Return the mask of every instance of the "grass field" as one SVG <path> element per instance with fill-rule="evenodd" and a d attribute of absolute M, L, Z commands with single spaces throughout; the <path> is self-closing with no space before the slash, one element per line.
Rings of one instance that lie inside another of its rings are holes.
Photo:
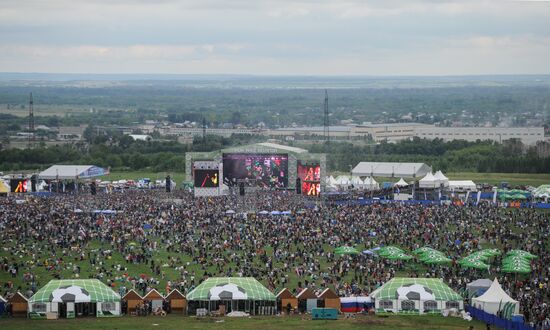
<path fill-rule="evenodd" d="M 450 329 L 466 329 L 470 326 L 474 326 L 474 329 L 485 329 L 485 325 L 477 321 L 468 322 L 458 318 L 446 318 L 438 316 L 392 316 L 388 317 L 368 316 L 359 316 L 354 319 L 342 319 L 335 321 L 331 321 L 303 319 L 299 316 L 293 317 L 268 317 L 236 318 L 206 318 L 184 317 L 171 315 L 164 318 L 151 316 L 147 317 L 95 318 L 77 319 L 65 319 L 49 321 L 45 320 L 11 319 L 0 319 L 0 329 L 31 329 L 35 330 L 46 329 L 62 330 L 67 329 L 134 329 L 234 329 L 242 330 L 251 329 L 261 329 L 265 330 L 276 329 L 412 329 Z"/>
<path fill-rule="evenodd" d="M 176 182 L 179 187 L 185 179 L 185 173 L 173 172 L 159 172 L 137 171 L 111 171 L 110 174 L 99 178 L 102 180 L 107 180 L 111 181 L 125 179 L 137 180 L 141 178 L 148 178 L 152 180 L 164 180 L 168 174 Z"/>

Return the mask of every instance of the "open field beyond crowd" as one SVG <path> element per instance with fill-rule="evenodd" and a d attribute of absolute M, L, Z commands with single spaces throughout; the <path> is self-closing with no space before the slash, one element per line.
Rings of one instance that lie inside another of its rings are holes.
<path fill-rule="evenodd" d="M 5 329 L 56 329 L 60 330 L 67 329 L 74 329 L 77 323 L 79 329 L 116 329 L 120 330 L 129 329 L 235 329 L 243 330 L 248 329 L 377 329 L 442 329 L 466 329 L 470 326 L 474 326 L 474 329 L 484 329 L 485 325 L 478 321 L 468 322 L 458 318 L 448 318 L 429 316 L 393 316 L 389 317 L 365 316 L 360 316 L 354 319 L 343 319 L 332 321 L 303 319 L 299 317 L 256 317 L 240 319 L 236 318 L 222 318 L 224 319 L 185 317 L 172 315 L 164 318 L 153 317 L 90 318 L 73 320 L 64 319 L 51 321 L 41 320 L 11 319 L 0 319 L 0 328 Z"/>

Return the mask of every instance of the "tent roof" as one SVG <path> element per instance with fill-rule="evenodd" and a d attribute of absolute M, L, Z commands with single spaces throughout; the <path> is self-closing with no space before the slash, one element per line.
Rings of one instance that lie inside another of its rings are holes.
<path fill-rule="evenodd" d="M 405 177 L 409 178 L 416 177 L 420 177 L 431 171 L 431 167 L 430 167 L 424 163 L 410 163 L 388 162 L 361 162 L 352 170 L 352 174 L 358 176 L 369 176 L 388 177 Z"/>
<path fill-rule="evenodd" d="M 435 179 L 443 181 L 447 181 L 449 180 L 440 170 L 438 171 L 434 174 Z"/>
<path fill-rule="evenodd" d="M 397 299 L 397 290 L 402 287 L 414 284 L 422 285 L 432 291 L 435 300 L 450 301 L 462 300 L 461 296 L 454 291 L 440 279 L 430 278 L 394 278 L 387 282 L 380 288 L 371 294 L 370 296 L 380 300 L 386 299 L 390 299 L 392 300 Z"/>
<path fill-rule="evenodd" d="M 206 301 L 210 300 L 210 290 L 217 286 L 222 286 L 228 284 L 233 284 L 244 290 L 248 300 L 256 300 L 273 301 L 277 298 L 267 288 L 254 278 L 250 277 L 217 277 L 213 278 L 209 278 L 203 282 L 193 290 L 187 294 L 187 299 L 190 301 Z"/>
<path fill-rule="evenodd" d="M 53 294 L 55 290 L 73 286 L 79 287 L 87 292 L 90 297 L 90 302 L 113 302 L 120 301 L 120 296 L 105 284 L 97 279 L 77 279 L 75 280 L 67 279 L 61 280 L 52 280 L 34 294 L 30 300 L 33 303 L 38 303 L 51 302 L 53 298 Z"/>
<path fill-rule="evenodd" d="M 495 278 L 491 285 L 484 294 L 476 298 L 472 298 L 472 302 L 492 302 L 497 303 L 518 302 L 512 298 L 504 291 L 496 278 Z"/>
<path fill-rule="evenodd" d="M 75 179 L 76 175 L 79 178 L 89 178 L 96 177 L 108 174 L 106 170 L 100 167 L 95 166 L 91 165 L 54 165 L 39 174 L 39 179 Z"/>
<path fill-rule="evenodd" d="M 400 178 L 400 180 L 393 185 L 395 186 L 402 187 L 410 185 L 402 178 Z"/>
<path fill-rule="evenodd" d="M 479 279 L 467 284 L 467 287 L 490 287 L 492 284 L 494 282 L 488 279 Z"/>

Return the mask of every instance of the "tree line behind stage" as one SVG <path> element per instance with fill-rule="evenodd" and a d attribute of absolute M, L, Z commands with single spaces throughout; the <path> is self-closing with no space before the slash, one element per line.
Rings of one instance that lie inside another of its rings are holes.
<path fill-rule="evenodd" d="M 296 141 L 293 145 L 303 147 L 314 153 L 327 153 L 328 168 L 330 172 L 342 172 L 349 173 L 351 167 L 362 161 L 422 162 L 430 165 L 436 170 L 455 172 L 506 173 L 550 173 L 550 163 L 549 146 L 526 146 L 515 140 L 505 141 L 501 144 L 487 141 L 470 142 L 462 141 L 443 142 L 442 140 L 427 140 L 416 138 L 411 141 L 404 141 L 393 144 L 388 143 L 356 145 L 346 142 L 332 142 L 328 145 L 324 143 L 302 145 Z M 193 151 L 212 151 L 234 146 L 244 145 L 259 142 L 266 139 L 259 136 L 247 135 L 237 135 L 227 138 L 216 136 L 196 137 L 192 144 L 185 145 L 172 141 L 134 141 L 128 136 L 121 135 L 103 136 L 92 135 L 88 136 L 86 141 L 66 145 L 48 146 L 38 146 L 32 149 L 9 149 L 0 151 L 0 170 L 5 171 L 36 170 L 43 169 L 53 164 L 69 163 L 74 164 L 92 164 L 117 170 L 143 170 L 157 172 L 168 171 L 185 172 L 185 153 Z"/>

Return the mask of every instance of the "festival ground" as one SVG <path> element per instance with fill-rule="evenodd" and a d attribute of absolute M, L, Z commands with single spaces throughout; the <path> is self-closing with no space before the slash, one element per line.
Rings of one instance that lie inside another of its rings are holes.
<path fill-rule="evenodd" d="M 98 318 L 87 318 L 75 320 L 31 321 L 24 319 L 0 319 L 0 328 L 14 330 L 31 328 L 35 330 L 48 329 L 62 330 L 75 328 L 75 322 L 78 322 L 78 329 L 116 329 L 120 330 L 129 329 L 135 330 L 140 329 L 235 329 L 243 330 L 250 329 L 342 329 L 396 329 L 421 330 L 434 329 L 442 330 L 467 329 L 472 326 L 476 329 L 485 329 L 485 325 L 478 321 L 467 322 L 459 318 L 448 318 L 429 316 L 392 316 L 388 317 L 368 316 L 358 316 L 352 319 L 341 319 L 334 321 L 311 320 L 310 317 L 262 317 L 240 318 L 206 318 L 184 317 L 172 315 L 167 317 L 127 317 L 102 319 Z"/>

